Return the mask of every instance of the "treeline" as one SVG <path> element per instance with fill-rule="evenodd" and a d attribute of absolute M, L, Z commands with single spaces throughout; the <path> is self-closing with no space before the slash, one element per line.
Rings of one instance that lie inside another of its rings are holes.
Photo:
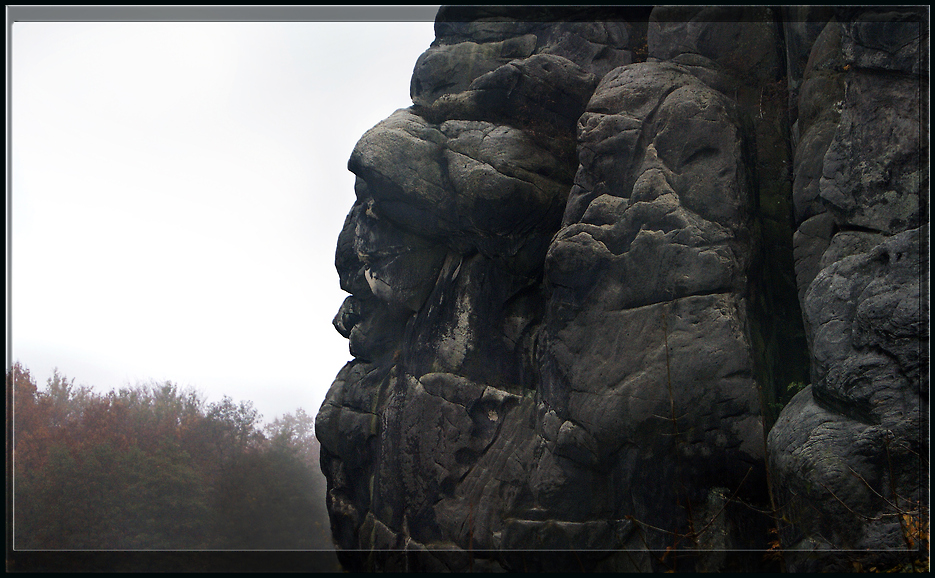
<path fill-rule="evenodd" d="M 318 465 L 319 446 L 314 434 L 313 419 L 301 409 L 281 417 L 261 429 L 260 416 L 250 401 L 237 403 L 228 398 L 208 404 L 193 390 L 180 390 L 173 382 L 144 384 L 99 394 L 55 372 L 43 389 L 38 387 L 28 370 L 17 362 L 6 374 L 7 391 L 13 393 L 13 536 L 15 549 L 98 550 L 331 549 L 330 531 L 324 503 L 324 480 Z"/>

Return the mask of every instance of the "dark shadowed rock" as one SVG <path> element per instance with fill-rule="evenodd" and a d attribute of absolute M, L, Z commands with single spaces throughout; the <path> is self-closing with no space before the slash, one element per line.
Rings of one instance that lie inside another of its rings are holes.
<path fill-rule="evenodd" d="M 679 65 L 646 62 L 618 69 L 604 77 L 579 122 L 580 166 L 561 230 L 556 234 L 546 258 L 546 277 L 552 288 L 542 339 L 540 397 L 547 412 L 541 435 L 546 443 L 531 485 L 540 507 L 575 523 L 632 518 L 631 532 L 644 532 L 643 541 L 662 549 L 674 533 L 687 533 L 696 521 L 677 504 L 702 502 L 717 483 L 743 493 L 744 476 L 763 477 L 763 429 L 747 327 L 746 276 L 752 250 L 750 189 L 744 166 L 742 125 L 734 104 Z"/>
<path fill-rule="evenodd" d="M 530 34 L 506 39 L 500 42 L 489 42 L 481 44 L 471 41 L 454 44 L 433 46 L 422 55 L 416 63 L 411 82 L 411 95 L 414 104 L 426 106 L 430 105 L 442 95 L 460 93 L 468 88 L 473 81 L 484 74 L 496 69 L 514 59 L 521 59 L 531 56 L 535 48 L 536 37 Z"/>
<path fill-rule="evenodd" d="M 850 568 L 849 549 L 878 549 L 862 563 L 895 563 L 889 552 L 906 547 L 907 526 L 927 518 L 928 390 L 928 71 L 925 9 L 714 7 L 451 7 L 438 11 L 435 41 L 415 64 L 411 87 L 413 102 L 362 135 L 347 166 L 357 177 L 355 201 L 339 238 L 335 263 L 348 297 L 333 320 L 355 358 L 339 372 L 316 419 L 333 532 L 343 564 L 350 570 L 423 571 L 752 571 L 781 569 L 777 556 L 763 557 L 770 544 L 781 546 L 789 569 Z"/>
<path fill-rule="evenodd" d="M 894 236 L 866 252 L 840 259 L 821 270 L 806 294 L 806 320 L 812 331 L 813 385 L 799 393 L 783 412 L 770 434 L 772 468 L 786 515 L 806 539 L 837 548 L 860 550 L 905 548 L 906 519 L 918 518 L 926 508 L 927 440 L 919 435 L 928 430 L 928 303 L 921 293 L 927 289 L 928 259 L 920 250 L 928 242 L 917 228 Z M 813 568 L 807 556 L 793 560 L 798 569 Z"/>
<path fill-rule="evenodd" d="M 928 39 L 927 25 L 918 10 L 842 10 L 815 40 L 799 96 L 801 138 L 796 153 L 795 200 L 798 229 L 795 235 L 796 273 L 810 348 L 812 385 L 797 395 L 781 414 L 768 439 L 775 489 L 785 518 L 792 523 L 783 539 L 791 546 L 790 570 L 812 570 L 850 564 L 858 558 L 842 549 L 877 551 L 863 556 L 863 563 L 894 564 L 897 557 L 905 558 L 919 543 L 912 521 L 928 518 L 928 451 L 928 257 L 927 214 L 928 184 L 927 122 L 920 111 L 927 106 L 927 52 L 912 48 Z M 832 552 L 816 555 L 821 548 Z"/>

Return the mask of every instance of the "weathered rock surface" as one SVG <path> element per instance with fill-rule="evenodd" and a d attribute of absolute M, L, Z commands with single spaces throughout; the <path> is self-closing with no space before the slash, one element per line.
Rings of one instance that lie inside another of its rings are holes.
<path fill-rule="evenodd" d="M 928 267 L 928 62 L 926 45 L 928 41 L 927 12 L 923 9 L 871 9 L 845 12 L 826 24 L 813 46 L 799 96 L 801 138 L 796 154 L 795 198 L 798 229 L 795 235 L 796 273 L 810 347 L 811 383 L 788 404 L 770 433 L 771 468 L 784 516 L 793 522 L 783 539 L 799 554 L 788 559 L 792 570 L 820 570 L 835 562 L 845 568 L 856 554 L 813 555 L 813 549 L 882 550 L 865 556 L 872 563 L 894 563 L 921 546 L 915 524 L 928 521 L 929 448 Z"/>
<path fill-rule="evenodd" d="M 398 111 L 362 136 L 349 161 L 358 194 L 337 244 L 336 265 L 348 297 L 333 321 L 355 356 L 335 379 L 316 420 L 334 535 L 344 565 L 355 570 L 778 570 L 779 558 L 763 559 L 778 527 L 790 569 L 847 561 L 846 548 L 905 549 L 907 524 L 927 518 L 928 393 L 927 82 L 927 11 L 916 9 L 598 8 L 444 7 L 436 18 L 436 40 L 414 66 L 411 108 Z M 778 413 L 795 382 L 811 383 Z"/>

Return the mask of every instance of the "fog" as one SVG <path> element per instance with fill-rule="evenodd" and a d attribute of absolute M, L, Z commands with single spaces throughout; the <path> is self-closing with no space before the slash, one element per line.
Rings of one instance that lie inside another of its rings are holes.
<path fill-rule="evenodd" d="M 8 226 L 9 305 L 7 366 L 18 359 L 42 385 L 56 367 L 69 378 L 103 391 L 146 380 L 168 381 L 197 389 L 211 402 L 225 396 L 252 401 L 267 421 L 301 406 L 314 416 L 336 372 L 350 359 L 346 342 L 330 324 L 344 297 L 333 264 L 336 239 L 354 199 L 353 176 L 346 169 L 347 158 L 360 135 L 396 109 L 409 106 L 409 80 L 415 60 L 435 38 L 431 20 L 414 22 L 15 22 L 12 27 L 11 149 Z"/>

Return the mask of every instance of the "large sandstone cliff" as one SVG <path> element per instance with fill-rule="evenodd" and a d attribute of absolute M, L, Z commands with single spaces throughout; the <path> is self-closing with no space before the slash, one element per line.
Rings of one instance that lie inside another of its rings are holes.
<path fill-rule="evenodd" d="M 338 373 L 317 418 L 332 526 L 343 564 L 354 570 L 649 570 L 810 569 L 854 562 L 885 563 L 921 546 L 911 530 L 928 516 L 928 9 L 608 8 L 443 8 L 436 18 L 436 40 L 414 65 L 411 108 L 399 110 L 362 136 L 350 159 L 358 194 L 337 244 L 336 265 L 348 297 L 334 320 L 355 358 Z"/>

